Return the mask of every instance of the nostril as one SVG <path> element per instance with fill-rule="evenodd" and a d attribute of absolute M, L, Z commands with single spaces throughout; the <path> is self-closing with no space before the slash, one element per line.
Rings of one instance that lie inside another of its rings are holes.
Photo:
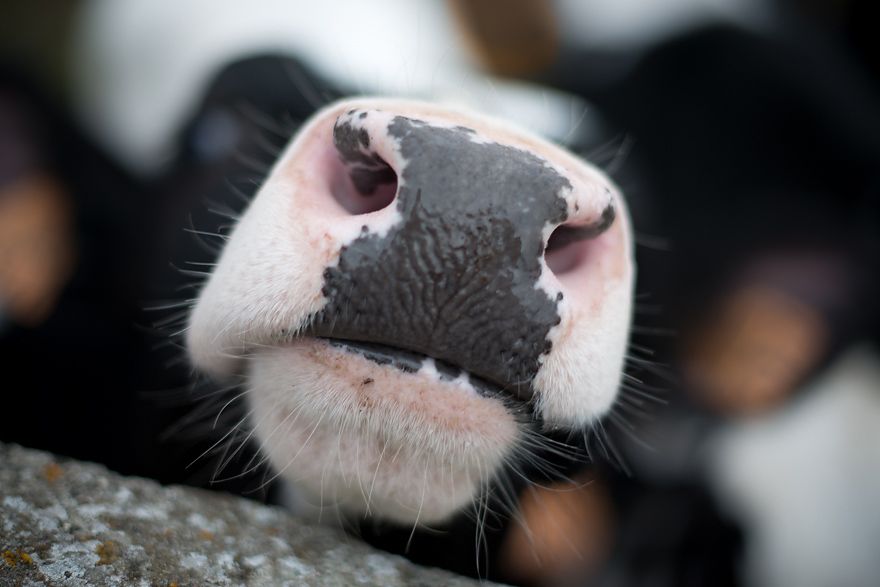
<path fill-rule="evenodd" d="M 605 232 L 614 221 L 616 213 L 613 206 L 609 205 L 603 211 L 599 219 L 591 224 L 583 225 L 562 225 L 556 228 L 550 236 L 544 251 L 544 258 L 551 271 L 559 277 L 574 272 L 586 263 L 592 248 L 592 241 Z"/>
<path fill-rule="evenodd" d="M 393 202 L 397 194 L 398 182 L 397 173 L 383 160 L 376 155 L 374 162 L 374 166 L 369 168 L 348 165 L 338 157 L 334 157 L 327 171 L 329 178 L 329 189 L 332 196 L 339 205 L 350 214 L 359 215 L 377 211 L 387 207 Z"/>
<path fill-rule="evenodd" d="M 370 122 L 368 112 L 352 110 L 340 116 L 335 120 L 332 133 L 334 156 L 327 157 L 331 160 L 329 167 L 329 189 L 336 202 L 351 215 L 358 215 L 378 211 L 390 205 L 396 196 L 398 185 L 398 177 L 394 169 L 381 155 L 383 143 L 381 138 L 377 139 L 368 129 Z"/>
<path fill-rule="evenodd" d="M 564 225 L 556 228 L 551 235 L 545 248 L 544 257 L 549 269 L 558 276 L 571 272 L 581 265 L 586 258 L 589 239 L 579 237 L 579 228 Z"/>

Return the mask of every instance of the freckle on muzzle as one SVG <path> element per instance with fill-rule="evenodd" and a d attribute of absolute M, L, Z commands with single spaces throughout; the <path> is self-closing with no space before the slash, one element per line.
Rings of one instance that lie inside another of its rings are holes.
<path fill-rule="evenodd" d="M 338 264 L 325 270 L 322 291 L 328 302 L 312 320 L 309 334 L 339 340 L 363 342 L 426 355 L 486 380 L 524 400 L 532 397 L 532 382 L 540 366 L 540 357 L 550 349 L 549 331 L 560 322 L 558 301 L 538 286 L 544 251 L 543 231 L 548 224 L 559 225 L 567 219 L 566 191 L 573 189 L 569 180 L 544 160 L 524 150 L 480 139 L 470 128 L 437 125 L 401 116 L 393 117 L 381 137 L 371 136 L 362 125 L 371 112 L 349 112 L 337 120 L 333 135 L 335 147 L 355 188 L 364 199 L 388 200 L 401 217 L 384 235 L 366 230 L 341 251 Z M 377 141 L 390 141 L 405 162 L 395 168 L 375 151 Z"/>

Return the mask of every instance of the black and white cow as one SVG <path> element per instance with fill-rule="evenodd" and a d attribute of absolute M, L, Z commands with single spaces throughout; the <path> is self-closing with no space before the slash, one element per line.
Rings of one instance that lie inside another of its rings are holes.
<path fill-rule="evenodd" d="M 423 103 L 378 98 L 333 103 L 318 112 L 289 145 L 236 227 L 191 316 L 186 342 L 194 365 L 215 376 L 245 375 L 251 422 L 261 448 L 305 503 L 411 524 L 440 522 L 469 505 L 506 464 L 540 445 L 543 429 L 583 429 L 601 417 L 614 402 L 622 370 L 630 316 L 634 268 L 626 208 L 618 190 L 600 171 L 560 148 L 497 120 Z"/>

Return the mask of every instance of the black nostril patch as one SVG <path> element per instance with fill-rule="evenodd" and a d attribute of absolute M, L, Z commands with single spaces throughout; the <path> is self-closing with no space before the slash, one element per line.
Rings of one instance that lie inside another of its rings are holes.
<path fill-rule="evenodd" d="M 362 214 L 380 210 L 391 204 L 396 196 L 398 179 L 395 171 L 382 157 L 371 148 L 371 138 L 366 129 L 353 126 L 349 120 L 341 118 L 336 121 L 333 132 L 334 145 L 338 154 L 340 166 L 331 170 L 331 192 L 338 203 L 348 212 L 354 214 Z M 366 113 L 362 112 L 358 119 L 365 118 Z"/>
<path fill-rule="evenodd" d="M 528 151 L 484 140 L 471 129 L 439 126 L 397 115 L 387 126 L 385 137 L 365 136 L 356 125 L 357 114 L 339 119 L 333 133 L 336 147 L 347 168 L 371 171 L 378 179 L 383 171 L 369 141 L 389 140 L 403 162 L 395 206 L 401 217 L 385 234 L 363 233 L 339 255 L 338 263 L 325 272 L 326 305 L 312 320 L 310 333 L 321 337 L 373 343 L 432 357 L 441 373 L 450 364 L 522 398 L 530 397 L 531 383 L 540 367 L 540 356 L 549 350 L 548 333 L 560 320 L 557 298 L 539 287 L 543 264 L 545 226 L 566 221 L 568 208 L 564 194 L 572 188 L 570 181 L 544 160 Z"/>

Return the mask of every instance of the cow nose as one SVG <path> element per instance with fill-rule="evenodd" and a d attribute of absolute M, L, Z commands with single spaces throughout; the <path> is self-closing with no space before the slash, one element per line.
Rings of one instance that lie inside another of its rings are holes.
<path fill-rule="evenodd" d="M 526 399 L 532 395 L 531 383 L 551 345 L 549 331 L 560 322 L 560 292 L 547 287 L 545 273 L 554 268 L 562 272 L 572 265 L 573 244 L 601 233 L 615 218 L 610 204 L 597 222 L 575 228 L 562 226 L 570 217 L 572 182 L 560 168 L 522 146 L 508 144 L 446 120 L 422 119 L 382 110 L 350 110 L 338 116 L 315 147 L 323 153 L 316 161 L 320 187 L 311 196 L 317 205 L 336 210 L 334 221 L 346 236 L 335 261 L 324 270 L 322 293 L 327 302 L 309 321 L 309 335 L 370 346 L 373 357 L 405 353 L 409 360 L 395 363 L 417 369 L 421 357 L 433 359 L 439 368 L 459 369 Z"/>

